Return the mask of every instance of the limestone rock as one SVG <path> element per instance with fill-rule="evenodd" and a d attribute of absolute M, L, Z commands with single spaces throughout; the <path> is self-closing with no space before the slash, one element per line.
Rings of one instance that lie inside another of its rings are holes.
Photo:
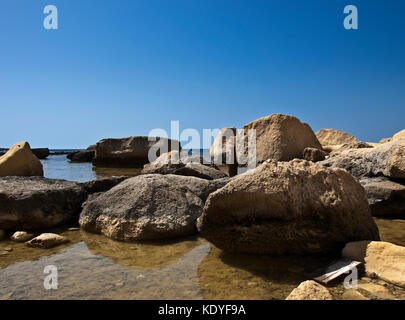
<path fill-rule="evenodd" d="M 224 164 L 233 165 L 237 164 L 236 153 L 236 138 L 237 132 L 236 128 L 223 128 L 214 140 L 213 144 L 210 149 L 210 156 L 213 163 L 218 164 Z"/>
<path fill-rule="evenodd" d="M 43 169 L 42 165 L 40 161 L 32 152 L 30 146 L 28 142 L 19 142 L 12 147 L 7 153 L 0 157 L 0 177 L 9 176 L 43 176 Z"/>
<path fill-rule="evenodd" d="M 32 247 L 41 248 L 45 249 L 50 248 L 69 242 L 69 240 L 65 237 L 52 233 L 44 233 L 40 235 L 27 242 L 26 241 L 27 246 Z"/>
<path fill-rule="evenodd" d="M 340 130 L 328 129 L 321 129 L 316 133 L 316 137 L 317 137 L 320 143 L 325 150 L 331 151 L 335 150 L 345 144 L 350 144 L 358 142 L 358 140 L 352 135 L 348 134 L 345 132 Z"/>
<path fill-rule="evenodd" d="M 267 254 L 277 254 L 294 253 L 301 254 L 339 250 L 351 239 L 366 240 L 379 240 L 378 229 L 371 216 L 365 191 L 358 181 L 344 170 L 338 169 L 329 169 L 311 162 L 297 159 L 289 162 L 281 162 L 267 161 L 250 173 L 246 173 L 233 179 L 224 187 L 209 195 L 202 215 L 198 220 L 197 225 L 203 236 L 220 248 L 226 251 Z"/>
<path fill-rule="evenodd" d="M 342 299 L 345 300 L 370 300 L 364 296 L 359 292 L 358 291 L 353 289 L 348 289 L 350 290 L 345 290 L 345 291 L 342 296 Z"/>
<path fill-rule="evenodd" d="M 326 157 L 327 153 L 320 149 L 314 148 L 305 148 L 303 152 L 303 159 L 307 160 L 308 161 L 316 162 L 320 161 L 325 160 L 325 155 Z"/>
<path fill-rule="evenodd" d="M 34 236 L 34 235 L 29 233 L 25 231 L 17 231 L 11 236 L 11 240 L 15 241 L 16 242 L 25 242 L 33 238 Z"/>
<path fill-rule="evenodd" d="M 195 221 L 201 214 L 204 202 L 209 194 L 227 183 L 227 179 L 221 179 L 210 181 L 193 177 L 188 177 L 173 175 L 148 174 L 127 179 L 108 191 L 93 199 L 88 200 L 84 205 L 79 222 L 84 230 L 95 233 L 101 233 L 111 238 L 119 240 L 147 240 L 171 238 L 193 234 L 196 230 Z"/>
<path fill-rule="evenodd" d="M 286 299 L 287 300 L 333 300 L 332 296 L 327 288 L 312 280 L 307 280 L 309 281 L 302 282 L 298 287 L 294 289 Z"/>

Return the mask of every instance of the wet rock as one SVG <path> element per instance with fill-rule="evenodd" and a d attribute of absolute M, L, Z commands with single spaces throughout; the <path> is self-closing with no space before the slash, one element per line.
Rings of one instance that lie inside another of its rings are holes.
<path fill-rule="evenodd" d="M 154 140 L 149 141 L 151 137 L 141 136 L 132 137 L 115 139 L 103 139 L 96 144 L 96 151 L 93 163 L 95 166 L 106 167 L 126 167 L 141 168 L 145 164 L 149 163 L 149 151 L 151 151 L 151 155 L 158 157 L 161 155 L 160 150 L 166 150 L 166 152 L 173 150 L 180 150 L 180 144 L 177 140 L 173 140 L 159 137 Z"/>
<path fill-rule="evenodd" d="M 95 151 L 93 150 L 75 150 L 77 151 L 72 151 L 68 153 L 67 158 L 73 162 L 92 162 L 94 158 L 95 154 Z"/>
<path fill-rule="evenodd" d="M 193 177 L 187 177 L 175 175 L 164 175 L 151 174 L 142 175 L 127 179 L 115 187 L 93 199 L 87 201 L 84 205 L 79 222 L 82 229 L 95 233 L 101 233 L 114 239 L 123 240 L 146 240 L 172 238 L 192 234 L 196 232 L 195 222 L 202 211 L 205 199 L 210 193 L 227 183 L 227 179 L 220 179 L 211 181 Z"/>
<path fill-rule="evenodd" d="M 350 290 L 345 290 L 345 291 L 342 296 L 342 299 L 345 300 L 370 300 L 364 296 L 359 292 L 358 291 L 353 289 L 348 289 Z"/>
<path fill-rule="evenodd" d="M 33 148 L 32 151 L 35 156 L 39 159 L 46 159 L 50 154 L 50 150 L 47 148 Z"/>
<path fill-rule="evenodd" d="M 319 163 L 325 166 L 335 168 L 341 168 L 345 169 L 357 178 L 368 177 L 384 176 L 396 179 L 405 179 L 405 138 L 401 138 L 391 142 L 385 143 L 373 148 L 353 149 L 345 150 L 340 153 Z"/>
<path fill-rule="evenodd" d="M 328 151 L 332 151 L 341 148 L 342 145 L 347 144 L 351 144 L 356 143 L 359 141 L 352 135 L 348 134 L 345 132 L 340 130 L 328 129 L 320 129 L 316 134 L 316 136 L 319 141 L 324 149 Z"/>
<path fill-rule="evenodd" d="M 112 176 L 114 177 L 110 177 L 102 178 L 82 183 L 79 183 L 89 195 L 96 193 L 103 192 L 110 190 L 113 187 L 117 185 L 128 178 L 130 178 L 127 176 Z"/>
<path fill-rule="evenodd" d="M 289 162 L 267 161 L 255 169 L 251 174 L 247 173 L 233 179 L 224 187 L 209 195 L 202 215 L 198 220 L 197 226 L 203 236 L 220 248 L 226 251 L 266 254 L 277 254 L 294 253 L 301 254 L 339 250 L 351 239 L 379 240 L 378 228 L 372 218 L 365 191 L 356 179 L 344 170 L 338 169 L 329 169 L 311 162 L 297 159 Z"/>
<path fill-rule="evenodd" d="M 31 247 L 47 249 L 47 248 L 51 248 L 68 242 L 70 240 L 65 237 L 52 233 L 44 233 L 40 235 L 27 242 L 26 241 L 27 246 Z"/>
<path fill-rule="evenodd" d="M 373 283 L 358 283 L 358 288 L 362 290 L 365 290 L 372 299 L 390 300 L 394 300 L 396 299 L 394 295 L 385 287 L 381 285 Z"/>
<path fill-rule="evenodd" d="M 43 176 L 43 168 L 41 163 L 37 157 L 32 153 L 30 146 L 28 142 L 19 142 L 12 147 L 7 153 L 0 157 L 0 177 L 9 176 Z"/>
<path fill-rule="evenodd" d="M 15 241 L 16 242 L 25 242 L 33 238 L 34 236 L 34 235 L 29 233 L 25 231 L 17 231 L 11 236 L 11 240 Z"/>
<path fill-rule="evenodd" d="M 16 230 L 20 229 L 29 230 L 53 227 L 67 222 L 72 219 L 77 218 L 81 210 L 81 206 L 87 197 L 86 191 L 77 183 L 69 181 L 61 180 L 48 179 L 40 177 L 4 177 L 0 179 L 0 228 L 4 230 Z"/>
<path fill-rule="evenodd" d="M 365 271 L 367 276 L 373 278 L 379 278 L 385 281 L 401 287 L 405 287 L 405 247 L 395 245 L 387 242 L 371 241 L 348 242 L 342 251 L 342 256 L 351 259 L 364 262 L 365 264 Z"/>
<path fill-rule="evenodd" d="M 328 154 L 322 150 L 315 148 L 305 148 L 303 152 L 303 159 L 307 160 L 308 161 L 316 162 L 320 161 L 325 160 L 325 156 Z"/>
<path fill-rule="evenodd" d="M 405 215 L 405 184 L 398 183 L 390 180 L 384 177 L 377 177 L 373 178 L 363 178 L 359 181 L 362 184 L 366 191 L 371 210 L 373 216 Z"/>
<path fill-rule="evenodd" d="M 298 287 L 294 289 L 286 299 L 287 300 L 333 300 L 332 296 L 327 288 L 312 280 L 307 280 L 309 281 L 302 282 Z"/>
<path fill-rule="evenodd" d="M 238 163 L 243 164 L 240 158 L 242 154 L 244 158 L 249 158 L 248 147 L 249 149 L 248 138 L 249 130 L 254 129 L 256 133 L 256 163 L 262 163 L 268 159 L 272 159 L 278 161 L 288 161 L 297 158 L 302 158 L 304 149 L 310 147 L 321 149 L 321 145 L 309 125 L 292 116 L 279 114 L 275 114 L 261 118 L 247 124 L 243 128 L 237 135 L 237 151 Z M 240 145 L 242 142 L 244 145 Z"/>

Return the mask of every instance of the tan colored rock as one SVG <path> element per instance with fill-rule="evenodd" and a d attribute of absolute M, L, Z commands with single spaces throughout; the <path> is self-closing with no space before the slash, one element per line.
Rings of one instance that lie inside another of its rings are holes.
<path fill-rule="evenodd" d="M 210 149 L 210 156 L 214 164 L 225 164 L 232 165 L 237 163 L 236 154 L 236 138 L 237 132 L 236 128 L 223 128 L 214 140 L 213 144 Z"/>
<path fill-rule="evenodd" d="M 405 138 L 400 138 L 373 148 L 351 149 L 342 151 L 337 155 L 321 162 L 319 163 L 328 167 L 342 168 L 347 170 L 354 176 L 359 178 L 366 177 L 385 176 L 396 179 L 405 179 Z"/>
<path fill-rule="evenodd" d="M 359 292 L 358 291 L 353 289 L 348 289 L 350 290 L 347 290 L 343 293 L 342 298 L 344 300 L 370 300 L 364 296 Z"/>
<path fill-rule="evenodd" d="M 360 283 L 358 284 L 358 288 L 366 291 L 371 297 L 373 299 L 394 300 L 397 298 L 385 287 L 381 285 L 368 282 L 370 283 Z"/>
<path fill-rule="evenodd" d="M 11 236 L 11 240 L 15 241 L 16 242 L 24 242 L 29 240 L 33 238 L 34 235 L 26 232 L 27 231 L 17 231 Z"/>
<path fill-rule="evenodd" d="M 405 137 L 405 129 L 402 130 L 394 135 L 392 138 L 394 140 L 399 139 L 403 137 Z"/>
<path fill-rule="evenodd" d="M 386 142 L 391 142 L 392 140 L 392 138 L 383 138 L 385 139 L 381 139 L 379 142 L 379 144 L 388 143 Z"/>
<path fill-rule="evenodd" d="M 405 247 L 395 245 L 387 242 L 371 241 L 359 241 L 357 242 L 353 242 L 347 243 L 345 247 L 342 251 L 342 256 L 351 259 L 364 262 L 366 275 L 373 278 L 377 277 L 385 281 L 405 288 Z"/>
<path fill-rule="evenodd" d="M 372 148 L 374 147 L 369 144 L 364 142 L 354 142 L 356 143 L 351 143 L 347 144 L 339 145 L 334 146 L 334 150 L 330 152 L 329 156 L 330 155 L 332 157 L 337 155 L 341 153 L 342 151 L 352 149 Z"/>
<path fill-rule="evenodd" d="M 7 153 L 0 157 L 0 176 L 43 176 L 43 169 L 42 165 L 40 161 L 32 152 L 30 146 L 28 142 L 19 142 L 12 147 Z"/>
<path fill-rule="evenodd" d="M 308 161 L 316 162 L 320 161 L 325 160 L 325 156 L 328 154 L 326 152 L 320 149 L 314 148 L 305 148 L 303 152 L 303 158 Z"/>
<path fill-rule="evenodd" d="M 198 220 L 197 226 L 203 236 L 223 250 L 228 251 L 265 254 L 277 254 L 294 253 L 301 254 L 339 250 L 351 239 L 379 239 L 378 229 L 372 218 L 365 191 L 358 181 L 343 169 L 330 169 L 308 161 L 295 159 L 289 162 L 266 161 L 252 172 L 243 174 L 233 179 L 225 186 L 210 194 L 205 204 L 202 216 Z"/>
<path fill-rule="evenodd" d="M 26 241 L 27 246 L 39 248 L 49 248 L 69 242 L 69 240 L 65 237 L 52 233 L 44 233 L 40 235 L 27 242 Z"/>
<path fill-rule="evenodd" d="M 348 134 L 345 132 L 340 130 L 330 129 L 320 129 L 316 134 L 316 136 L 324 149 L 328 151 L 332 151 L 340 148 L 342 145 L 346 144 L 350 144 L 358 142 L 358 140 L 352 135 Z"/>
<path fill-rule="evenodd" d="M 237 162 L 240 164 L 245 164 L 248 158 L 253 161 L 249 154 L 249 130 L 255 130 L 256 134 L 256 163 L 259 164 L 269 159 L 280 161 L 288 161 L 297 158 L 302 158 L 304 149 L 310 147 L 321 149 L 321 146 L 310 126 L 293 116 L 280 114 L 272 114 L 272 115 L 258 119 L 245 125 L 242 130 L 237 133 Z"/>
<path fill-rule="evenodd" d="M 302 282 L 298 287 L 294 289 L 286 299 L 287 300 L 333 300 L 332 296 L 327 288 L 312 280 L 307 280 L 309 281 Z"/>

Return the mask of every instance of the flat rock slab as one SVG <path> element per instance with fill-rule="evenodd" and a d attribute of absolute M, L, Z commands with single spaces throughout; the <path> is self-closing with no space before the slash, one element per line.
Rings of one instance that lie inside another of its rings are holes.
<path fill-rule="evenodd" d="M 87 199 L 87 193 L 78 183 L 62 180 L 57 180 L 38 177 L 4 177 L 0 179 L 0 229 L 7 230 L 29 230 L 54 227 L 62 224 L 79 215 L 82 203 Z"/>

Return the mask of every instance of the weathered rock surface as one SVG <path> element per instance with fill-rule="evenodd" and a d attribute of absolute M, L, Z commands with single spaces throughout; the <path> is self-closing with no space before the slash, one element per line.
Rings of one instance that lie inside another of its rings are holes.
<path fill-rule="evenodd" d="M 19 142 L 12 147 L 7 153 L 0 157 L 0 177 L 9 176 L 43 176 L 43 169 L 42 165 L 40 161 L 32 152 L 30 146 L 28 142 Z"/>
<path fill-rule="evenodd" d="M 224 187 L 211 194 L 207 199 L 202 216 L 198 220 L 197 226 L 202 235 L 219 247 L 226 251 L 266 254 L 277 254 L 294 253 L 301 254 L 339 250 L 349 241 L 358 240 L 379 240 L 378 229 L 371 216 L 365 191 L 356 179 L 343 170 L 325 168 L 311 162 L 296 159 L 289 162 L 281 162 L 267 161 L 253 171 L 234 178 Z"/>
<path fill-rule="evenodd" d="M 308 160 L 306 161 L 318 162 L 324 160 L 327 153 L 320 149 L 314 148 L 305 148 L 303 152 L 303 159 Z"/>
<path fill-rule="evenodd" d="M 366 191 L 371 210 L 373 216 L 396 215 L 405 215 L 405 184 L 403 184 L 392 181 L 385 177 L 377 177 L 373 178 L 362 178 L 360 182 Z"/>
<path fill-rule="evenodd" d="M 109 190 L 120 183 L 130 177 L 126 176 L 111 176 L 113 177 L 99 178 L 101 179 L 92 180 L 87 182 L 79 183 L 84 189 L 88 194 L 92 194 L 102 192 L 108 191 Z"/>
<path fill-rule="evenodd" d="M 253 129 L 256 130 L 256 163 L 262 163 L 268 159 L 272 159 L 278 161 L 288 161 L 297 158 L 302 158 L 304 149 L 310 147 L 321 149 L 321 145 L 309 125 L 292 116 L 279 114 L 275 114 L 258 119 L 245 125 L 242 130 L 237 133 L 237 160 L 239 164 L 246 164 L 243 158 L 252 160 L 248 153 L 249 143 L 248 145 L 249 130 Z"/>
<path fill-rule="evenodd" d="M 356 143 L 342 144 L 344 145 L 335 146 L 335 147 L 333 151 L 329 153 L 329 156 L 335 156 L 341 153 L 342 151 L 350 149 L 356 149 L 371 148 L 375 147 L 365 142 L 354 142 Z"/>
<path fill-rule="evenodd" d="M 332 296 L 327 288 L 312 280 L 307 280 L 309 281 L 302 282 L 298 287 L 294 289 L 286 299 L 287 300 L 333 300 Z"/>
<path fill-rule="evenodd" d="M 351 259 L 364 262 L 365 264 L 365 271 L 367 275 L 372 278 L 379 278 L 385 281 L 405 288 L 405 247 L 395 245 L 387 242 L 371 241 L 360 241 L 347 243 L 342 252 L 342 256 Z"/>
<path fill-rule="evenodd" d="M 233 165 L 237 164 L 236 153 L 236 138 L 237 132 L 236 128 L 223 128 L 219 133 L 214 140 L 213 144 L 210 149 L 210 156 L 213 163 L 218 164 L 224 164 Z"/>
<path fill-rule="evenodd" d="M 32 151 L 35 156 L 40 159 L 46 159 L 50 154 L 50 150 L 47 148 L 33 148 Z"/>
<path fill-rule="evenodd" d="M 71 160 L 73 162 L 92 162 L 94 158 L 95 154 L 95 151 L 93 150 L 75 150 L 77 151 L 72 151 L 68 153 L 67 158 Z"/>
<path fill-rule="evenodd" d="M 402 130 L 397 133 L 392 137 L 391 138 L 387 138 L 380 140 L 379 144 L 390 142 L 394 140 L 399 139 L 405 137 L 405 129 Z"/>
<path fill-rule="evenodd" d="M 345 300 L 369 300 L 369 299 L 356 290 L 352 289 L 348 289 L 350 290 L 345 290 L 345 291 L 342 296 L 342 299 Z"/>
<path fill-rule="evenodd" d="M 20 229 L 29 230 L 53 227 L 62 224 L 79 215 L 81 208 L 81 204 L 86 200 L 87 194 L 85 190 L 77 183 L 63 180 L 56 180 L 39 177 L 4 177 L 0 179 L 0 228 L 6 230 L 16 230 Z"/>
<path fill-rule="evenodd" d="M 345 169 L 353 175 L 359 178 L 366 177 L 385 176 L 396 179 L 405 179 L 405 138 L 401 138 L 390 142 L 385 143 L 373 148 L 357 149 L 350 149 L 344 151 L 319 163 L 325 166 L 335 168 L 341 168 Z"/>
<path fill-rule="evenodd" d="M 320 129 L 316 134 L 316 136 L 324 149 L 328 151 L 332 151 L 341 148 L 342 145 L 347 144 L 354 144 L 358 142 L 358 140 L 352 135 L 348 134 L 345 132 L 340 130 L 328 129 Z"/>
<path fill-rule="evenodd" d="M 132 137 L 115 139 L 103 139 L 96 144 L 95 156 L 93 162 L 94 166 L 109 167 L 137 167 L 141 168 L 143 165 L 149 163 L 149 153 L 156 158 L 160 156 L 161 149 L 166 151 L 161 154 L 174 150 L 181 150 L 180 143 L 176 140 L 167 139 L 158 137 L 149 141 L 150 138 L 145 136 L 136 136 Z"/>
<path fill-rule="evenodd" d="M 33 238 L 34 236 L 34 235 L 25 231 L 17 231 L 12 235 L 10 239 L 16 242 L 24 242 L 29 240 Z"/>
<path fill-rule="evenodd" d="M 95 233 L 101 233 L 111 238 L 119 240 L 148 240 L 170 238 L 192 234 L 196 232 L 195 221 L 201 214 L 204 203 L 209 194 L 227 183 L 229 179 L 219 179 L 210 181 L 193 177 L 187 177 L 175 175 L 167 175 L 149 174 L 129 178 L 113 188 L 97 197 L 86 202 L 83 207 L 79 222 L 84 230 Z"/>
<path fill-rule="evenodd" d="M 32 247 L 41 248 L 45 249 L 50 248 L 69 242 L 69 241 L 70 240 L 65 237 L 52 233 L 44 233 L 40 235 L 27 242 L 26 241 L 27 246 Z"/>

